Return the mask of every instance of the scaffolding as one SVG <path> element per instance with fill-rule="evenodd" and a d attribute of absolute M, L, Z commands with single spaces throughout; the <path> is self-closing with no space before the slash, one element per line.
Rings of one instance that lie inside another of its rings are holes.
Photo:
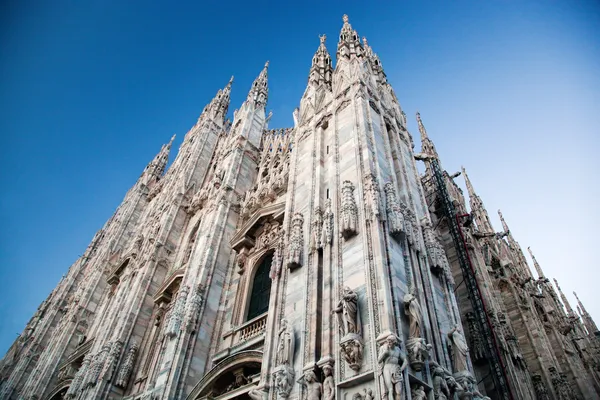
<path fill-rule="evenodd" d="M 449 194 L 443 174 L 437 159 L 433 157 L 427 158 L 432 170 L 439 199 L 439 203 L 446 218 L 464 280 L 476 319 L 483 337 L 490 368 L 497 395 L 504 400 L 514 400 L 508 384 L 506 372 L 501 357 L 500 352 L 482 295 L 468 251 L 460 225 L 461 216 L 457 214 Z"/>

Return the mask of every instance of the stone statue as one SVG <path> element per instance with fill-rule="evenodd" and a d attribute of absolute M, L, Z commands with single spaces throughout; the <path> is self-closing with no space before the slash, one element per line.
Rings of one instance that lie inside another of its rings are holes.
<path fill-rule="evenodd" d="M 412 390 L 411 392 L 412 400 L 426 400 L 427 398 L 424 388 L 422 385 L 416 385 Z"/>
<path fill-rule="evenodd" d="M 292 328 L 286 319 L 281 319 L 281 327 L 279 331 L 279 338 L 276 356 L 276 365 L 291 365 L 294 352 L 294 333 Z"/>
<path fill-rule="evenodd" d="M 359 335 L 361 330 L 358 311 L 358 295 L 348 287 L 345 287 L 343 291 L 342 297 L 337 306 L 332 312 L 337 314 L 338 322 L 341 335 L 344 336 L 351 333 Z"/>
<path fill-rule="evenodd" d="M 359 371 L 362 363 L 363 353 L 363 345 L 359 337 L 354 335 L 348 339 L 340 343 L 340 349 L 341 353 L 345 360 L 348 364 L 350 368 L 356 371 Z"/>
<path fill-rule="evenodd" d="M 412 368 L 416 371 L 421 371 L 423 367 L 425 360 L 429 358 L 429 352 L 433 346 L 426 343 L 425 339 L 417 337 L 418 338 L 409 338 L 407 342 L 406 347 L 410 364 Z"/>
<path fill-rule="evenodd" d="M 433 380 L 434 400 L 447 400 L 450 395 L 448 387 L 444 376 L 445 374 L 443 369 L 439 367 L 434 369 L 433 376 L 434 374 Z"/>
<path fill-rule="evenodd" d="M 456 381 L 452 375 L 448 374 L 446 374 L 445 378 L 449 391 L 450 395 L 449 397 L 450 399 L 454 399 L 454 394 L 463 390 L 462 386 Z"/>
<path fill-rule="evenodd" d="M 379 366 L 379 381 L 381 386 L 382 400 L 402 400 L 403 396 L 403 372 L 407 365 L 407 359 L 401 354 L 399 344 L 399 339 L 392 333 L 381 346 L 379 350 L 378 360 Z"/>
<path fill-rule="evenodd" d="M 449 340 L 452 346 L 452 350 L 451 350 L 454 369 L 455 374 L 456 373 L 468 370 L 467 365 L 467 356 L 468 348 L 464 336 L 457 324 L 448 334 Z"/>
<path fill-rule="evenodd" d="M 364 391 L 365 394 L 364 397 L 365 400 L 374 400 L 373 392 L 371 388 L 365 388 Z"/>
<path fill-rule="evenodd" d="M 310 370 L 305 372 L 304 377 L 304 383 L 307 388 L 306 400 L 320 400 L 323 390 L 322 384 L 318 381 L 316 376 L 313 371 Z"/>
<path fill-rule="evenodd" d="M 409 319 L 409 338 L 414 338 L 421 337 L 422 312 L 419 304 L 415 296 L 411 293 L 407 293 L 404 297 L 404 310 Z"/>
<path fill-rule="evenodd" d="M 278 394 L 282 398 L 287 398 L 292 388 L 293 381 L 294 375 L 293 370 L 288 367 L 284 366 L 274 371 L 273 376 L 274 381 L 274 385 Z"/>
<path fill-rule="evenodd" d="M 333 400 L 335 397 L 335 386 L 332 374 L 332 366 L 328 364 L 324 364 L 322 368 L 325 377 L 323 383 L 323 400 Z"/>

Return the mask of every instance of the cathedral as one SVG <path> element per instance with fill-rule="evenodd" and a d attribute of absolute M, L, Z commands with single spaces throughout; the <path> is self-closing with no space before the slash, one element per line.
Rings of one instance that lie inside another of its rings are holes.
<path fill-rule="evenodd" d="M 600 399 L 600 331 L 580 301 L 574 310 L 556 282 L 552 283 L 534 257 L 535 276 L 499 210 L 503 229 L 495 229 L 464 168 L 460 173 L 447 173 L 418 113 L 421 151 L 417 152 L 404 113 L 375 52 L 344 17 L 333 64 L 323 35 L 312 59 L 306 89 L 294 113 L 294 127 L 270 130 L 265 109 L 268 97 L 268 61 L 252 84 L 245 100 L 227 120 L 233 78 L 207 104 L 167 170 L 172 141 L 164 145 L 84 252 L 38 309 L 0 363 L 0 399 L 55 400 L 61 399 L 314 400 L 441 400 L 455 399 L 536 400 Z M 466 182 L 468 201 L 456 182 L 460 175 Z"/>

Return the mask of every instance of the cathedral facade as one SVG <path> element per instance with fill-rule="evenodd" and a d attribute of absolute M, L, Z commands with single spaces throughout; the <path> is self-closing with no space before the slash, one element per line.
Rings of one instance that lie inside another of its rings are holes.
<path fill-rule="evenodd" d="M 41 306 L 0 363 L 0 399 L 207 399 L 300 400 L 545 399 L 600 398 L 600 332 L 581 303 L 578 315 L 550 283 L 536 261 L 537 279 L 530 271 L 522 250 L 504 223 L 502 232 L 494 232 L 486 211 L 466 175 L 470 207 L 450 174 L 443 179 L 461 221 L 461 229 L 492 337 L 481 332 L 481 310 L 469 302 L 474 294 L 465 288 L 448 217 L 443 217 L 431 162 L 440 159 L 417 114 L 423 150 L 417 158 L 404 114 L 377 55 L 344 18 L 336 52 L 335 68 L 322 36 L 309 72 L 308 85 L 294 114 L 294 127 L 268 130 L 268 62 L 255 79 L 243 104 L 227 120 L 232 80 L 218 92 L 186 135 L 174 161 L 166 170 L 172 139 L 148 165 L 115 212 Z M 491 350 L 499 357 L 501 370 L 489 362 Z M 425 175 L 418 174 L 417 159 L 425 160 Z"/>

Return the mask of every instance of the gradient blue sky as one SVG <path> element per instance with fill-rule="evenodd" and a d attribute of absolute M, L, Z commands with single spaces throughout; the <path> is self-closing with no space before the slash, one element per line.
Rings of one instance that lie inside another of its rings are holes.
<path fill-rule="evenodd" d="M 311 58 L 318 45 L 318 34 L 327 34 L 329 51 L 334 54 L 344 12 L 360 35 L 366 36 L 379 57 L 409 119 L 409 127 L 419 142 L 414 115 L 418 109 L 447 169 L 452 173 L 464 164 L 498 231 L 501 227 L 495 210 L 502 209 L 512 231 L 524 250 L 530 245 L 548 277 L 556 277 L 572 303 L 574 289 L 600 323 L 599 280 L 597 259 L 600 183 L 598 153 L 600 141 L 600 7 L 597 2 L 562 1 L 318 2 L 196 2 L 182 3 L 162 1 L 22 1 L 4 2 L 0 17 L 0 130 L 3 138 L 0 257 L 0 353 L 4 353 L 36 309 L 119 204 L 124 195 L 163 143 L 176 133 L 175 150 L 213 94 L 235 74 L 230 113 L 241 104 L 250 85 L 266 60 L 270 60 L 268 109 L 274 111 L 271 128 L 292 126 L 292 113 L 305 89 Z"/>

